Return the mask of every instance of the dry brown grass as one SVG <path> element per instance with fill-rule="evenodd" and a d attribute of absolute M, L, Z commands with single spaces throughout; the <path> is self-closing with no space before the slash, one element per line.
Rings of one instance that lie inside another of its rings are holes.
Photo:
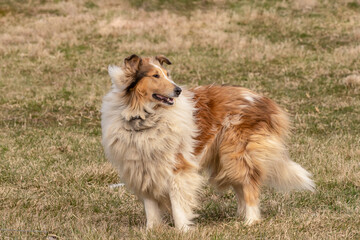
<path fill-rule="evenodd" d="M 360 235 L 360 181 L 360 93 L 359 89 L 360 49 L 360 4 L 353 0 L 340 1 L 214 1 L 207 5 L 200 1 L 193 4 L 177 0 L 164 5 L 158 0 L 123 2 L 113 0 L 91 1 L 30 2 L 6 1 L 0 5 L 0 239 L 42 239 L 51 233 L 62 239 L 250 239 L 258 238 L 275 239 L 358 239 Z M 264 219 L 263 223 L 250 227 L 244 226 L 240 220 L 234 217 L 236 210 L 235 198 L 231 191 L 220 194 L 210 187 L 206 188 L 194 231 L 184 234 L 175 231 L 170 224 L 150 232 L 144 230 L 145 218 L 141 204 L 124 188 L 110 189 L 108 185 L 119 181 L 114 170 L 105 160 L 100 142 L 101 138 L 99 111 L 102 97 L 111 85 L 106 72 L 107 65 L 120 63 L 124 57 L 133 53 L 145 55 L 166 54 L 174 63 L 170 68 L 175 81 L 190 86 L 215 83 L 239 84 L 265 94 L 274 99 L 292 114 L 294 123 L 293 136 L 289 145 L 292 158 L 312 172 L 318 187 L 315 194 L 303 193 L 279 194 L 265 188 L 261 208 Z M 45 232 L 19 232 L 19 230 L 40 230 Z"/>
<path fill-rule="evenodd" d="M 230 60 L 235 60 L 239 58 L 248 58 L 255 61 L 270 60 L 278 56 L 297 54 L 302 54 L 290 42 L 272 43 L 264 38 L 253 38 L 244 34 L 238 30 L 237 22 L 255 21 L 259 18 L 264 18 L 271 17 L 271 13 L 267 12 L 259 14 L 257 10 L 246 9 L 245 15 L 224 11 L 216 9 L 205 11 L 198 10 L 193 12 L 190 17 L 182 16 L 168 11 L 154 12 L 147 12 L 144 10 L 131 10 L 129 15 L 121 16 L 117 16 L 99 23 L 98 31 L 103 36 L 110 36 L 120 38 L 122 41 L 118 45 L 118 51 L 131 51 L 135 52 L 150 51 L 157 52 L 187 50 L 196 47 L 206 48 L 212 47 L 224 52 Z M 135 43 L 134 38 L 138 39 Z"/>

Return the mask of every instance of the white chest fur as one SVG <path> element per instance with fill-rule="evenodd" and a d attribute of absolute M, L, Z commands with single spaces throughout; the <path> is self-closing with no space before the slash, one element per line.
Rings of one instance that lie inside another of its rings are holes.
<path fill-rule="evenodd" d="M 192 154 L 194 144 L 193 139 L 196 133 L 196 128 L 193 117 L 193 104 L 189 97 L 182 95 L 178 98 L 173 106 L 157 109 L 154 114 L 149 115 L 145 120 L 137 119 L 129 121 L 125 120 L 122 114 L 126 106 L 122 105 L 116 92 L 111 92 L 105 96 L 102 108 L 102 122 L 103 144 L 106 156 L 111 163 L 117 168 L 121 179 L 132 191 L 139 195 L 146 195 L 151 194 L 156 198 L 160 198 L 168 192 L 169 185 L 172 181 L 173 173 L 176 163 L 176 156 L 179 152 L 189 161 L 195 165 Z"/>

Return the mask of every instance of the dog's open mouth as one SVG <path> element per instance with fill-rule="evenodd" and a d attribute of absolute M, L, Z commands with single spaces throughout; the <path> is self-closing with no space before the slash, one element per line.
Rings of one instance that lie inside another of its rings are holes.
<path fill-rule="evenodd" d="M 172 98 L 166 97 L 162 95 L 158 94 L 154 94 L 151 96 L 157 100 L 162 102 L 163 103 L 170 105 L 173 105 L 174 103 L 174 99 Z"/>

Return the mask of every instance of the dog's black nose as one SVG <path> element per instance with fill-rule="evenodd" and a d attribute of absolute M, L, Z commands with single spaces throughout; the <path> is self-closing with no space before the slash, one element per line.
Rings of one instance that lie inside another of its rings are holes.
<path fill-rule="evenodd" d="M 179 96 L 181 94 L 182 90 L 180 87 L 176 86 L 174 90 L 174 93 L 177 95 L 175 96 Z"/>

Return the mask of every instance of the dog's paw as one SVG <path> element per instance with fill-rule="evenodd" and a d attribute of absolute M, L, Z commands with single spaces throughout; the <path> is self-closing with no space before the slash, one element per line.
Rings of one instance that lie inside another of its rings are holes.
<path fill-rule="evenodd" d="M 183 232 L 188 232 L 192 230 L 194 228 L 192 226 L 188 225 L 184 225 L 179 229 Z"/>
<path fill-rule="evenodd" d="M 245 225 L 248 226 L 250 226 L 258 223 L 262 220 L 259 218 L 246 218 L 244 222 Z"/>
<path fill-rule="evenodd" d="M 146 225 L 146 230 L 149 230 L 160 227 L 162 225 L 162 221 L 155 221 L 151 222 L 148 222 Z"/>
<path fill-rule="evenodd" d="M 259 206 L 255 206 L 249 207 L 251 206 L 246 206 L 246 212 L 245 221 L 245 225 L 249 226 L 254 224 L 260 221 L 261 220 L 261 216 L 260 211 L 258 207 Z"/>

